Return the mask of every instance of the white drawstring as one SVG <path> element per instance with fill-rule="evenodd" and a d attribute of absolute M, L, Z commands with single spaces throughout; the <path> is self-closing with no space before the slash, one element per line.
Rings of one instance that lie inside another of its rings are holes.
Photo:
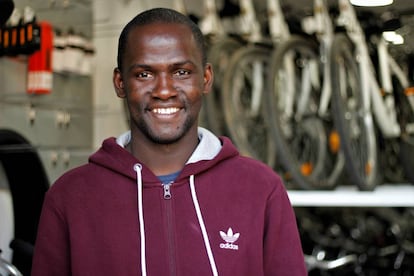
<path fill-rule="evenodd" d="M 145 241 L 145 231 L 144 224 L 143 209 L 143 205 L 142 198 L 143 200 L 142 192 L 143 188 L 141 171 L 142 167 L 139 163 L 134 165 L 134 171 L 135 169 L 137 175 L 138 201 L 138 206 L 139 226 L 140 230 L 141 248 L 141 267 L 142 275 L 145 276 L 147 275 L 146 268 L 146 259 L 145 254 L 146 250 Z"/>
<path fill-rule="evenodd" d="M 218 275 L 218 273 L 213 254 L 211 248 L 205 225 L 203 219 L 197 197 L 195 189 L 194 180 L 194 175 L 190 175 L 190 187 L 193 203 L 194 204 L 198 220 L 202 233 L 203 238 L 205 246 L 208 256 L 213 275 L 216 276 Z"/>

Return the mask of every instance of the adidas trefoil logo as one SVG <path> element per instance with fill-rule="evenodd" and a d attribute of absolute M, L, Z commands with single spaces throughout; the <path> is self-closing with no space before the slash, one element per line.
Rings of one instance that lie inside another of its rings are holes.
<path fill-rule="evenodd" d="M 225 249 L 238 250 L 238 245 L 232 244 L 237 241 L 240 236 L 240 233 L 233 233 L 233 231 L 231 227 L 229 229 L 228 227 L 227 233 L 220 231 L 220 234 L 221 238 L 227 243 L 222 243 L 220 244 L 220 248 Z"/>

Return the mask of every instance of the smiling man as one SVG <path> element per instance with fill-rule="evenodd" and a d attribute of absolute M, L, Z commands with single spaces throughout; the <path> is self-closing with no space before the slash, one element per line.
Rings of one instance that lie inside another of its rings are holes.
<path fill-rule="evenodd" d="M 202 32 L 188 17 L 169 9 L 157 8 L 140 13 L 126 25 L 119 38 L 118 63 L 112 75 L 116 94 L 127 101 L 130 117 L 130 130 L 116 138 L 107 138 L 99 150 L 91 156 L 88 163 L 67 173 L 57 180 L 46 195 L 35 248 L 32 276 L 60 275 L 189 275 L 258 276 L 262 275 L 297 276 L 307 275 L 294 213 L 281 179 L 273 170 L 257 160 L 241 156 L 228 138 L 216 136 L 208 130 L 198 127 L 198 118 L 204 94 L 210 92 L 213 80 L 213 71 L 206 59 L 206 52 Z"/>
<path fill-rule="evenodd" d="M 181 170 L 198 143 L 197 122 L 201 106 L 202 95 L 210 91 L 213 79 L 212 70 L 210 64 L 205 63 L 201 41 L 197 43 L 188 26 L 180 23 L 170 23 L 156 22 L 149 25 L 137 26 L 121 36 L 121 41 L 125 39 L 129 42 L 125 48 L 121 43 L 118 60 L 118 67 L 114 71 L 114 83 L 116 91 L 119 97 L 126 98 L 130 112 L 132 141 L 127 145 L 132 154 L 149 167 L 156 175 L 165 174 Z"/>

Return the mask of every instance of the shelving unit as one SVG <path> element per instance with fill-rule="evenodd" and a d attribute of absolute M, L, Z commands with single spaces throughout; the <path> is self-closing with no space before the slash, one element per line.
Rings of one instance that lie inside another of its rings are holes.
<path fill-rule="evenodd" d="M 289 190 L 288 194 L 292 204 L 295 207 L 414 207 L 414 185 L 402 183 L 403 184 L 386 184 L 378 186 L 374 191 L 360 191 L 354 186 L 341 186 L 331 191 L 303 191 Z"/>

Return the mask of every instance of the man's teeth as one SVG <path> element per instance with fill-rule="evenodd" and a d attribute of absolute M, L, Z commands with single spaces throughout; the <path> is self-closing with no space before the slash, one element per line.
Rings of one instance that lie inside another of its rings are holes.
<path fill-rule="evenodd" d="M 179 111 L 179 108 L 173 107 L 169 107 L 171 108 L 156 108 L 152 110 L 153 113 L 166 115 L 175 113 Z"/>

